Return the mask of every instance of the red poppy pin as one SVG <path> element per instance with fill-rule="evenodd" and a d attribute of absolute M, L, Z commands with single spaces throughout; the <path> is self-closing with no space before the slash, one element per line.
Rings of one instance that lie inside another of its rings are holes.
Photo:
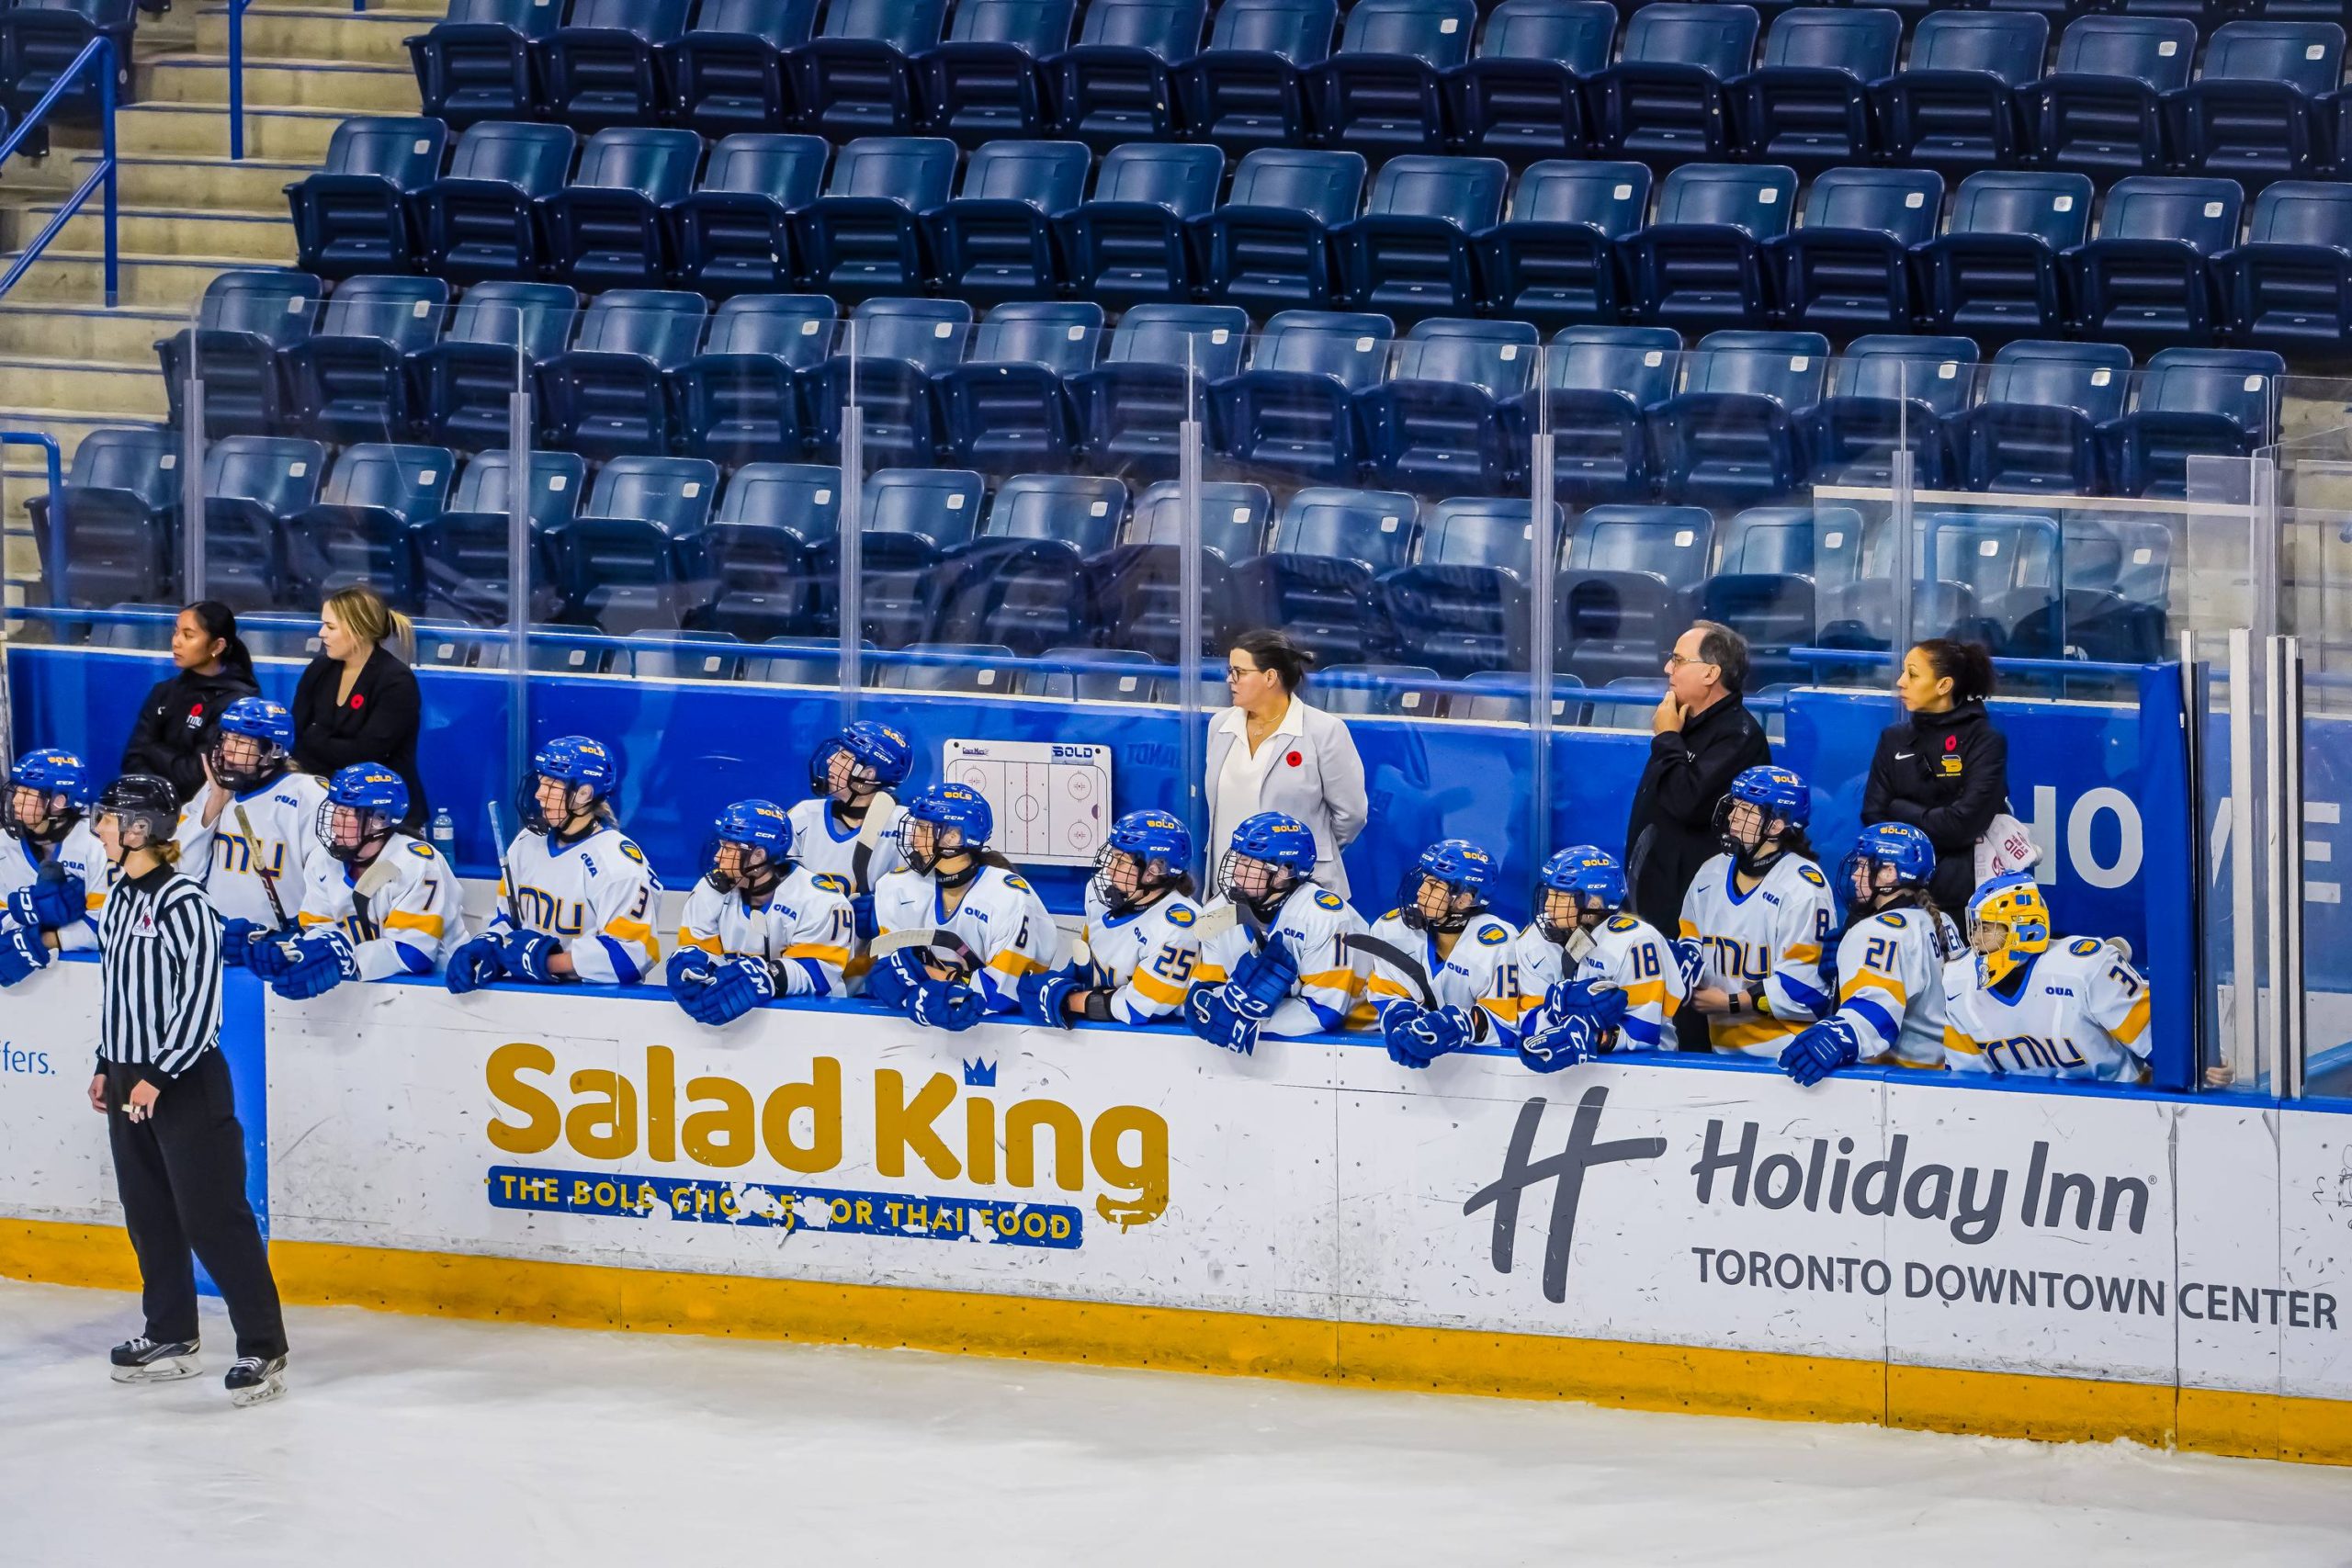
<path fill-rule="evenodd" d="M 1286 759 L 1287 765 L 1295 768 L 1301 766 L 1303 762 L 1302 754 L 1295 750 L 1288 753 Z"/>
<path fill-rule="evenodd" d="M 1956 750 L 1957 742 L 1956 736 L 1948 735 L 1944 743 L 1944 750 L 1949 752 Z"/>
<path fill-rule="evenodd" d="M 364 699 L 361 694 L 354 693 L 349 700 L 349 707 L 356 711 L 363 706 Z"/>
<path fill-rule="evenodd" d="M 204 712 L 204 705 L 200 701 L 191 705 L 190 717 L 200 717 Z"/>

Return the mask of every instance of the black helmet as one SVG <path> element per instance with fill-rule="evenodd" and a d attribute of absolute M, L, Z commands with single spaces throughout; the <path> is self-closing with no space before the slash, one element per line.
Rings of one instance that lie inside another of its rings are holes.
<path fill-rule="evenodd" d="M 180 818 L 180 803 L 175 787 L 168 780 L 153 774 L 134 773 L 119 776 L 102 792 L 91 815 L 94 820 L 110 816 L 119 819 L 121 829 L 120 842 L 125 851 L 159 846 L 171 840 Z M 143 837 L 134 835 L 131 829 L 141 824 L 147 829 Z"/>

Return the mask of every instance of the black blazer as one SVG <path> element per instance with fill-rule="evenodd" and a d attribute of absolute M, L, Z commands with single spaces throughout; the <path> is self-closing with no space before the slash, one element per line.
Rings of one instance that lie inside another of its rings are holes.
<path fill-rule="evenodd" d="M 300 675 L 291 705 L 296 730 L 295 760 L 303 770 L 323 776 L 357 762 L 379 762 L 401 775 L 411 793 L 411 813 L 404 826 L 413 829 L 430 814 L 417 766 L 416 750 L 421 724 L 421 694 L 414 672 L 392 652 L 380 646 L 372 652 L 349 696 L 337 702 L 343 665 L 322 655 L 314 659 Z"/>
<path fill-rule="evenodd" d="M 193 798 L 206 783 L 201 753 L 212 736 L 220 712 L 237 699 L 259 694 L 249 670 L 225 667 L 215 676 L 182 671 L 153 686 L 145 697 L 121 759 L 121 772 L 149 773 L 169 779 L 183 804 Z"/>

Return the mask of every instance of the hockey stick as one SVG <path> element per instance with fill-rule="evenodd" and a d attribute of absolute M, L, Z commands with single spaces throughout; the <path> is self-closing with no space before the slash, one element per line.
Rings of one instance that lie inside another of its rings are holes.
<path fill-rule="evenodd" d="M 877 791 L 870 800 L 852 852 L 851 873 L 854 891 L 865 894 L 873 891 L 868 876 L 868 870 L 886 833 L 883 824 L 886 807 L 895 808 L 896 801 L 887 791 Z"/>
<path fill-rule="evenodd" d="M 369 900 L 394 879 L 394 868 L 389 857 L 389 841 L 354 884 L 354 902 L 363 941 L 375 941 L 382 934 L 380 925 L 373 918 Z"/>
<path fill-rule="evenodd" d="M 500 885 L 503 897 L 503 910 L 514 931 L 520 931 L 523 928 L 516 912 L 514 879 L 509 872 L 506 847 L 509 841 L 503 830 L 503 812 L 497 801 L 486 802 L 486 813 L 500 874 Z"/>
<path fill-rule="evenodd" d="M 1340 945 L 1342 950 L 1357 952 L 1387 963 L 1401 972 L 1414 984 L 1423 1008 L 1434 1010 L 1440 1006 L 1425 967 L 1420 961 L 1393 944 L 1370 935 L 1349 934 L 1340 938 Z"/>
<path fill-rule="evenodd" d="M 262 869 L 259 855 L 262 841 L 254 830 L 245 807 L 240 800 L 234 804 L 235 817 L 248 849 L 248 865 L 262 883 L 277 928 L 283 930 L 293 923 L 288 919 L 273 874 Z"/>
<path fill-rule="evenodd" d="M 869 955 L 876 960 L 909 948 L 927 948 L 959 971 L 958 978 L 968 978 L 983 966 L 977 954 L 957 933 L 944 929 L 924 929 L 917 928 L 880 934 L 868 945 Z"/>

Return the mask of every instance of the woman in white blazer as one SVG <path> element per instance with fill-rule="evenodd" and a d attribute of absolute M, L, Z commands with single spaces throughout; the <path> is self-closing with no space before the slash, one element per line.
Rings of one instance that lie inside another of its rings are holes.
<path fill-rule="evenodd" d="M 1363 761 L 1343 722 L 1306 704 L 1299 695 L 1312 659 L 1280 632 L 1261 631 L 1238 637 L 1229 653 L 1227 677 L 1233 705 L 1213 716 L 1207 741 L 1205 784 L 1210 807 L 1209 872 L 1213 879 L 1232 832 L 1246 818 L 1263 810 L 1283 811 L 1312 830 L 1318 851 L 1314 880 L 1345 898 L 1350 887 L 1340 852 L 1364 829 L 1369 810 Z"/>

